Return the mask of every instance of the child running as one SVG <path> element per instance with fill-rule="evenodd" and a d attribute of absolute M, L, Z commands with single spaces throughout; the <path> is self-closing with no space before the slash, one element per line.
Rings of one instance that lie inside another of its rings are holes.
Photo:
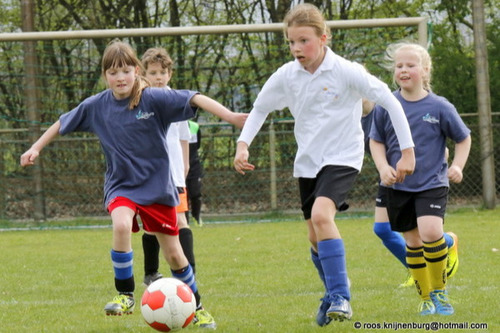
<path fill-rule="evenodd" d="M 448 257 L 450 253 L 443 229 L 443 225 L 449 186 L 449 182 L 460 183 L 463 178 L 462 171 L 468 158 L 471 144 L 470 131 L 463 122 L 453 105 L 444 98 L 432 93 L 430 84 L 431 78 L 431 58 L 426 49 L 417 44 L 403 43 L 390 46 L 387 53 L 393 68 L 393 79 L 400 88 L 393 93 L 402 104 L 415 140 L 416 167 L 414 174 L 397 184 L 396 163 L 400 157 L 397 138 L 392 125 L 388 121 L 388 115 L 383 106 L 375 106 L 370 134 L 370 150 L 380 175 L 381 183 L 379 190 L 380 206 L 385 206 L 392 231 L 402 232 L 406 245 L 405 259 L 421 299 L 419 306 L 419 314 L 426 315 L 437 313 L 443 315 L 453 314 L 454 310 L 448 299 L 448 294 L 446 290 Z M 449 168 L 446 156 L 446 141 L 448 137 L 455 142 L 455 155 Z"/>
<path fill-rule="evenodd" d="M 291 53 L 295 60 L 282 66 L 268 79 L 258 96 L 238 140 L 234 163 L 235 170 L 242 174 L 255 168 L 248 161 L 249 155 L 248 148 L 270 112 L 288 108 L 295 119 L 294 132 L 298 147 L 294 164 L 294 177 L 298 178 L 303 215 L 308 227 L 308 238 L 311 244 L 311 258 L 326 289 L 318 310 L 316 320 L 320 327 L 330 323 L 332 319 L 341 321 L 351 318 L 352 313 L 345 258 L 344 244 L 334 219 L 337 212 L 348 209 L 347 196 L 362 166 L 364 151 L 364 138 L 360 120 L 362 113 L 362 97 L 366 98 L 382 105 L 388 110 L 398 135 L 402 157 L 397 164 L 397 181 L 403 181 L 406 175 L 412 174 L 415 163 L 411 133 L 401 105 L 392 94 L 387 85 L 367 72 L 362 65 L 351 62 L 335 54 L 327 45 L 331 36 L 322 13 L 313 4 L 300 4 L 290 10 L 284 18 L 284 31 Z"/>
<path fill-rule="evenodd" d="M 104 307 L 106 315 L 132 314 L 135 304 L 134 297 L 133 254 L 131 243 L 131 231 L 137 232 L 139 228 L 136 217 L 140 216 L 145 230 L 155 234 L 174 277 L 188 284 L 195 294 L 198 311 L 203 309 L 193 271 L 183 252 L 179 241 L 175 207 L 179 202 L 177 191 L 172 180 L 168 152 L 166 146 L 166 135 L 171 123 L 192 118 L 199 107 L 233 124 L 243 126 L 247 115 L 234 113 L 210 98 L 193 91 L 185 90 L 169 90 L 149 87 L 149 83 L 141 75 L 142 64 L 129 44 L 114 40 L 105 49 L 102 59 L 102 75 L 109 88 L 98 94 L 87 98 L 73 110 L 62 115 L 20 158 L 21 166 L 33 165 L 43 148 L 58 136 L 78 131 L 95 133 L 99 138 L 107 163 L 104 186 L 104 203 L 111 217 L 113 229 L 112 249 L 110 253 L 114 271 L 114 281 L 118 295 Z M 210 315 L 211 321 L 203 323 L 200 327 L 215 328 L 215 322 Z"/>
<path fill-rule="evenodd" d="M 373 230 L 375 234 L 379 237 L 385 247 L 401 262 L 408 274 L 404 282 L 399 285 L 399 287 L 410 287 L 414 286 L 415 282 L 411 274 L 408 270 L 408 266 L 406 262 L 406 244 L 404 239 L 400 232 L 393 231 L 390 225 L 386 207 L 387 200 L 383 186 L 379 185 L 375 203 L 374 221 Z M 448 247 L 447 272 L 447 279 L 451 278 L 456 274 L 459 265 L 458 248 L 458 238 L 456 234 L 450 231 L 450 232 L 443 233 Z M 369 134 L 374 113 L 372 111 L 375 105 L 371 101 L 363 100 L 363 110 L 362 125 L 365 137 L 365 152 L 370 155 L 369 142 Z M 446 147 L 445 152 L 445 159 L 448 160 L 448 150 Z"/>

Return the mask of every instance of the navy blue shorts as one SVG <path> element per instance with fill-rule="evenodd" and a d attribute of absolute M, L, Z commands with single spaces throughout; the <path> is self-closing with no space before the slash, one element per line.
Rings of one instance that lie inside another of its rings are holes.
<path fill-rule="evenodd" d="M 306 220 L 310 219 L 313 205 L 316 198 L 321 196 L 330 198 L 335 204 L 338 211 L 343 211 L 347 210 L 349 206 L 346 202 L 347 196 L 354 183 L 359 171 L 351 167 L 345 166 L 328 165 L 321 169 L 315 178 L 298 178 L 303 215 Z"/>
<path fill-rule="evenodd" d="M 417 227 L 417 218 L 423 216 L 436 216 L 444 218 L 447 203 L 449 187 L 442 187 L 418 192 L 401 191 L 388 188 L 386 192 L 387 198 L 386 206 L 392 230 L 400 232 L 410 231 Z"/>

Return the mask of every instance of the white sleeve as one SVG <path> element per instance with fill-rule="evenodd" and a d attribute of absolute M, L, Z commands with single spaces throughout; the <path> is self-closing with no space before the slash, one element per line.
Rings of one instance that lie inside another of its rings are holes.
<path fill-rule="evenodd" d="M 403 109 L 400 103 L 394 95 L 391 93 L 383 99 L 378 102 L 384 109 L 386 109 L 391 119 L 392 124 L 399 142 L 400 150 L 415 147 L 412 137 L 408 121 L 406 117 Z"/>
<path fill-rule="evenodd" d="M 265 121 L 267 117 L 268 113 L 266 112 L 261 112 L 254 108 L 250 113 L 246 120 L 240 136 L 237 141 L 239 142 L 241 141 L 245 142 L 249 147 L 250 145 L 260 129 Z"/>
<path fill-rule="evenodd" d="M 271 76 L 266 82 L 259 93 L 253 105 L 253 107 L 246 121 L 239 138 L 237 141 L 243 141 L 249 146 L 266 120 L 268 114 L 273 111 L 283 109 L 288 106 L 288 100 L 286 95 L 284 82 L 286 82 L 286 68 L 291 65 L 285 64 L 274 73 Z"/>
<path fill-rule="evenodd" d="M 362 66 L 356 63 L 352 63 L 351 72 L 357 74 L 350 77 L 353 83 L 364 97 L 366 97 L 373 102 L 380 105 L 387 110 L 396 134 L 401 150 L 414 147 L 409 124 L 403 109 L 400 103 L 385 83 L 365 70 Z"/>

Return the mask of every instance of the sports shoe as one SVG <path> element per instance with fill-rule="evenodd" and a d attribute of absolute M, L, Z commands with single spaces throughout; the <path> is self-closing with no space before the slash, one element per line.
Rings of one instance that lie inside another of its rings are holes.
<path fill-rule="evenodd" d="M 330 318 L 334 320 L 340 321 L 344 321 L 345 319 L 349 320 L 352 316 L 352 310 L 349 301 L 343 297 L 339 295 L 332 295 L 330 301 L 331 301 L 329 309 L 326 311 L 326 315 Z"/>
<path fill-rule="evenodd" d="M 402 288 L 406 287 L 410 287 L 415 285 L 415 281 L 409 271 L 407 277 L 405 281 L 398 286 Z"/>
<path fill-rule="evenodd" d="M 424 316 L 425 315 L 431 315 L 436 313 L 436 309 L 432 300 L 428 299 L 430 300 L 423 300 L 419 305 L 418 312 L 419 310 L 420 315 Z"/>
<path fill-rule="evenodd" d="M 195 312 L 195 318 L 194 316 L 193 322 L 194 326 L 202 328 L 214 329 L 215 331 L 216 327 L 216 323 L 213 317 L 207 311 L 203 309 L 200 309 Z"/>
<path fill-rule="evenodd" d="M 113 298 L 112 302 L 107 303 L 104 309 L 107 316 L 112 315 L 116 316 L 116 315 L 120 316 L 125 313 L 126 314 L 132 314 L 135 306 L 135 301 L 133 297 L 121 294 Z"/>
<path fill-rule="evenodd" d="M 145 275 L 143 282 L 145 286 L 148 286 L 153 282 L 163 277 L 163 276 L 161 273 L 157 272 L 153 273 L 155 274 L 151 274 Z"/>
<path fill-rule="evenodd" d="M 195 220 L 195 224 L 199 227 L 202 227 L 203 226 L 203 222 L 201 218 L 201 216 L 198 220 L 194 219 Z"/>
<path fill-rule="evenodd" d="M 326 294 L 325 295 L 321 300 L 321 303 L 318 309 L 316 317 L 316 321 L 318 325 L 322 327 L 328 325 L 332 320 L 326 313 L 329 308 L 331 303 L 328 300 L 328 298 Z"/>
<path fill-rule="evenodd" d="M 451 236 L 453 238 L 454 242 L 453 246 L 448 249 L 447 270 L 447 277 L 449 278 L 453 277 L 458 269 L 459 264 L 458 251 L 458 239 L 457 235 L 452 232 L 447 232 L 447 234 Z"/>
<path fill-rule="evenodd" d="M 454 313 L 454 310 L 448 299 L 447 294 L 444 290 L 435 290 L 430 293 L 430 295 L 431 299 L 436 309 L 435 311 L 437 314 L 446 315 L 450 315 Z"/>

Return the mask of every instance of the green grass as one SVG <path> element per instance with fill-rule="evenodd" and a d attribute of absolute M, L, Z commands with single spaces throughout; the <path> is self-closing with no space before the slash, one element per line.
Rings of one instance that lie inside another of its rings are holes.
<path fill-rule="evenodd" d="M 217 320 L 219 332 L 340 332 L 370 331 L 365 329 L 355 330 L 354 323 L 358 320 L 361 324 L 406 323 L 428 323 L 434 321 L 445 323 L 487 323 L 489 330 L 468 330 L 480 332 L 499 332 L 499 259 L 500 239 L 498 235 L 500 211 L 464 210 L 449 213 L 446 219 L 445 229 L 454 231 L 459 237 L 460 269 L 449 285 L 449 291 L 456 313 L 449 317 L 438 316 L 420 317 L 416 312 L 419 299 L 414 288 L 398 289 L 397 285 L 404 280 L 406 273 L 399 262 L 388 253 L 372 231 L 372 219 L 359 217 L 339 218 L 337 222 L 346 244 L 348 273 L 351 281 L 353 319 L 349 322 L 334 322 L 324 329 L 315 325 L 315 314 L 322 292 L 322 286 L 310 260 L 305 224 L 301 220 L 270 223 L 208 223 L 202 228 L 193 227 L 198 275 L 198 283 L 204 304 Z M 154 332 L 143 320 L 138 307 L 133 315 L 113 318 L 104 316 L 103 307 L 115 294 L 109 252 L 111 244 L 111 229 L 102 227 L 97 229 L 72 229 L 16 231 L 0 232 L 0 332 Z M 135 253 L 136 294 L 139 300 L 144 288 L 141 284 L 143 257 L 139 234 L 133 237 Z M 165 274 L 169 269 L 162 261 L 161 271 Z M 462 332 L 466 330 L 443 329 L 442 332 Z M 98 223 L 82 221 L 82 224 L 103 225 L 102 221 Z M 188 327 L 185 332 L 195 332 L 195 327 Z M 413 329 L 405 332 L 426 331 Z"/>

